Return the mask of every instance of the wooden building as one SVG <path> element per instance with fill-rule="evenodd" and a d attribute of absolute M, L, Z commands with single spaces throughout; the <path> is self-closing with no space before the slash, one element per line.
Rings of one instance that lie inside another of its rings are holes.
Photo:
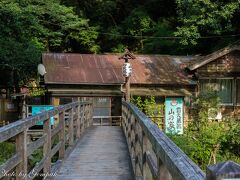
<path fill-rule="evenodd" d="M 221 99 L 222 111 L 225 115 L 234 115 L 239 114 L 240 110 L 240 68 L 240 45 L 231 45 L 213 53 L 191 61 L 188 65 L 188 71 L 196 77 L 197 87 L 197 92 L 203 92 L 210 89 L 217 91 L 218 95 Z"/>
<path fill-rule="evenodd" d="M 42 60 L 47 72 L 44 78 L 44 82 L 50 96 L 53 104 L 63 104 L 68 102 L 75 98 L 89 99 L 90 98 L 93 100 L 95 108 L 94 115 L 110 115 L 114 116 L 121 115 L 121 103 L 124 93 L 124 78 L 122 75 L 123 60 L 119 60 L 119 55 L 106 54 L 104 55 L 82 54 L 52 53 L 44 53 L 42 56 Z M 189 63 L 192 57 L 186 57 L 155 55 L 137 55 L 135 60 L 130 60 L 133 71 L 131 78 L 131 96 L 155 96 L 159 102 L 164 102 L 165 97 L 187 97 L 194 94 L 196 83 L 184 72 L 185 64 Z"/>
<path fill-rule="evenodd" d="M 19 116 L 19 97 L 14 96 L 14 98 L 12 95 L 14 91 L 14 80 L 15 76 L 14 75 L 14 71 L 12 70 L 8 67 L 2 67 L 1 71 L 0 72 L 1 76 L 0 74 L 0 127 L 16 120 Z"/>
<path fill-rule="evenodd" d="M 240 114 L 240 46 L 235 44 L 222 49 L 206 56 L 197 57 L 195 56 L 180 56 L 158 55 L 136 55 L 136 59 L 130 60 L 132 66 L 133 72 L 131 76 L 131 96 L 142 96 L 140 97 L 155 96 L 158 103 L 164 103 L 167 97 L 182 97 L 186 103 L 189 97 L 195 95 L 209 87 L 216 90 L 221 99 L 222 112 L 229 115 L 235 115 Z M 42 62 L 46 69 L 47 73 L 44 77 L 44 84 L 48 92 L 47 95 L 51 102 L 44 103 L 56 105 L 65 104 L 78 99 L 87 100 L 92 100 L 94 104 L 94 116 L 117 116 L 121 115 L 121 101 L 125 93 L 124 78 L 122 74 L 123 60 L 119 60 L 120 55 L 116 54 L 101 54 L 103 55 L 85 54 L 55 53 L 44 53 L 42 56 Z M 2 76 L 0 87 L 0 124 L 4 121 L 11 121 L 10 117 L 15 119 L 18 117 L 20 109 L 18 105 L 14 104 L 15 101 L 9 93 L 6 79 Z"/>

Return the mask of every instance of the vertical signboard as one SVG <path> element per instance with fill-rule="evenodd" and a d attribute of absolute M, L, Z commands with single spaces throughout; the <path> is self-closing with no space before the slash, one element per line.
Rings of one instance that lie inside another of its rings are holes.
<path fill-rule="evenodd" d="M 48 111 L 54 108 L 53 106 L 49 105 L 45 106 L 41 105 L 37 106 L 32 106 L 32 115 L 35 115 L 45 111 Z M 54 117 L 51 117 L 50 122 L 51 120 L 51 125 L 54 125 Z M 35 125 L 43 125 L 43 122 L 40 122 Z"/>
<path fill-rule="evenodd" d="M 183 98 L 179 97 L 167 97 L 165 101 L 165 131 L 166 133 L 179 134 L 183 134 Z"/>

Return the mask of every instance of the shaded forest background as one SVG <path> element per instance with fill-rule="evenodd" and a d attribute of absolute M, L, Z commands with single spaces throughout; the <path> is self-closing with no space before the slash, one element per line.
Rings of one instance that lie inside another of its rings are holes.
<path fill-rule="evenodd" d="M 58 52 L 99 53 L 111 52 L 116 53 L 122 52 L 126 47 L 135 53 L 156 54 L 191 55 L 196 54 L 206 54 L 225 46 L 240 39 L 240 0 L 200 0 L 196 1 L 176 0 L 78 0 L 1 0 L 0 5 L 0 70 L 10 69 L 19 77 L 18 82 L 23 82 L 36 71 L 36 66 L 40 61 L 42 51 Z"/>

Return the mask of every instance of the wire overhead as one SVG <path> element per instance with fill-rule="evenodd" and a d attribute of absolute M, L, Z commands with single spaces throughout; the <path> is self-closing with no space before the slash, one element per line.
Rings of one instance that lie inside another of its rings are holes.
<path fill-rule="evenodd" d="M 174 36 L 157 36 L 135 35 L 119 34 L 110 33 L 106 32 L 100 32 L 87 29 L 83 29 L 86 31 L 91 32 L 95 32 L 102 35 L 108 35 L 122 37 L 140 38 L 144 38 L 157 39 L 181 39 L 184 37 Z M 231 34 L 227 35 L 219 35 L 207 36 L 203 36 L 197 38 L 199 39 L 206 39 L 221 38 L 225 38 L 236 37 L 240 36 L 240 34 Z M 61 27 L 61 25 L 47 21 L 43 20 L 40 20 L 40 21 L 51 24 L 57 26 Z M 76 30 L 76 28 L 72 28 L 70 29 Z"/>

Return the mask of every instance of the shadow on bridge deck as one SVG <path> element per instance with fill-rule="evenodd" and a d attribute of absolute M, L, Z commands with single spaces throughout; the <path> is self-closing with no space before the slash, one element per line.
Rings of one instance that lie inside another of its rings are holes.
<path fill-rule="evenodd" d="M 133 170 L 132 170 L 130 158 L 126 141 L 121 127 L 113 126 L 93 126 L 86 131 L 78 143 L 75 148 L 69 156 L 64 162 L 58 173 L 58 177 L 55 178 L 58 180 L 62 180 L 69 179 L 74 180 L 81 179 L 91 180 L 95 179 L 100 180 L 127 180 L 134 179 Z"/>

